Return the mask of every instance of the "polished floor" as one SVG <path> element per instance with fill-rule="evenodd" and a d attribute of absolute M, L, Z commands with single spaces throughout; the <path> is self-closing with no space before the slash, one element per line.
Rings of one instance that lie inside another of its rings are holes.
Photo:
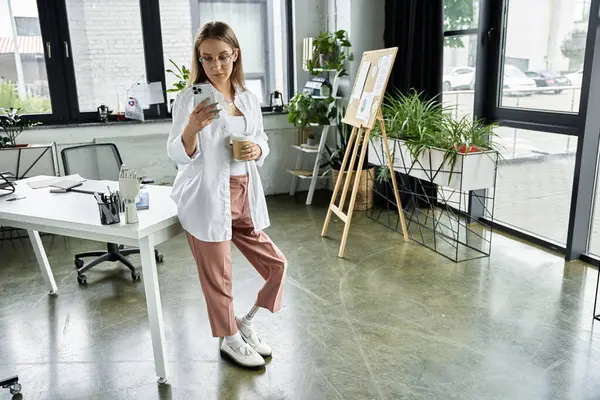
<path fill-rule="evenodd" d="M 46 235 L 44 240 L 60 291 L 59 297 L 48 297 L 27 240 L 0 241 L 0 377 L 18 373 L 23 385 L 22 399 L 470 399 L 600 399 L 600 324 L 591 324 L 596 270 L 578 262 L 565 264 L 562 258 L 496 234 L 491 257 L 457 265 L 414 243 L 403 244 L 402 237 L 358 213 L 352 228 L 345 259 L 336 258 L 342 225 L 333 221 L 328 239 L 319 237 L 325 211 L 322 207 L 306 208 L 301 201 L 284 196 L 269 199 L 272 226 L 268 231 L 288 258 L 289 266 L 283 312 L 272 316 L 261 310 L 254 323 L 275 351 L 265 370 L 256 372 L 241 370 L 220 358 L 216 339 L 211 338 L 204 303 L 192 258 L 183 235 L 159 247 L 166 259 L 159 267 L 170 377 L 168 385 L 156 385 L 142 282 L 133 283 L 125 268 L 107 265 L 88 272 L 88 286 L 77 285 L 71 255 L 79 250 L 99 248 L 102 244 Z M 234 254 L 234 292 L 236 311 L 242 313 L 250 307 L 262 280 L 236 250 Z M 11 398 L 7 390 L 0 389 L 0 399 Z"/>

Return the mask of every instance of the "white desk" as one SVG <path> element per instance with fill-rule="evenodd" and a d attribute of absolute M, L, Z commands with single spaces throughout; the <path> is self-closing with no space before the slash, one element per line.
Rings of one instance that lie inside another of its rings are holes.
<path fill-rule="evenodd" d="M 50 193 L 50 188 L 31 189 L 27 183 L 32 180 L 49 177 L 37 177 L 17 181 L 17 189 L 13 195 L 0 197 L 0 225 L 10 226 L 27 230 L 43 277 L 50 293 L 54 295 L 58 293 L 56 283 L 38 232 L 44 232 L 66 236 L 139 247 L 142 267 L 142 278 L 145 290 L 156 372 L 159 384 L 167 381 L 167 366 L 164 352 L 165 344 L 162 309 L 154 251 L 154 246 L 170 239 L 183 231 L 176 215 L 176 206 L 169 196 L 171 188 L 147 185 L 151 207 L 147 210 L 139 210 L 139 224 L 124 224 L 124 216 L 120 225 L 101 226 L 96 200 L 92 195 L 73 192 L 60 194 Z M 109 182 L 112 190 L 118 188 L 118 182 Z M 5 201 L 13 197 L 26 197 L 16 201 Z M 98 182 L 87 182 L 97 187 Z"/>

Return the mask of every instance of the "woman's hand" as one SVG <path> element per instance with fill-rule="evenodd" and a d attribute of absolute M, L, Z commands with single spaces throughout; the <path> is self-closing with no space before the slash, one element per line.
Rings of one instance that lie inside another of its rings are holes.
<path fill-rule="evenodd" d="M 194 134 L 199 132 L 203 130 L 207 126 L 218 116 L 219 110 L 217 107 L 218 103 L 208 104 L 208 98 L 197 105 L 191 113 L 189 117 L 188 123 L 185 130 L 195 133 Z"/>
<path fill-rule="evenodd" d="M 262 154 L 262 149 L 257 144 L 253 143 L 248 145 L 247 145 L 243 148 L 242 152 L 244 159 L 245 160 L 249 161 L 253 160 L 257 160 Z"/>
<path fill-rule="evenodd" d="M 217 107 L 217 103 L 212 104 L 208 104 L 208 100 L 205 100 L 196 106 L 189 116 L 188 123 L 184 129 L 182 139 L 186 153 L 190 158 L 195 154 L 197 146 L 197 133 L 201 131 L 213 121 L 217 116 L 219 112 Z"/>

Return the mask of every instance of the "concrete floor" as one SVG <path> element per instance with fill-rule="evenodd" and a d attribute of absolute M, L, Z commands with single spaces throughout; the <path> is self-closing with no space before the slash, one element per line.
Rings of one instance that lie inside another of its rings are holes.
<path fill-rule="evenodd" d="M 484 399 L 591 399 L 600 397 L 600 325 L 591 325 L 596 271 L 578 262 L 566 264 L 561 258 L 499 235 L 494 235 L 492 257 L 457 265 L 414 243 L 404 244 L 399 235 L 357 213 L 344 260 L 336 258 L 342 225 L 333 221 L 329 240 L 319 237 L 325 211 L 323 207 L 305 208 L 302 198 L 269 198 L 272 226 L 268 231 L 290 261 L 283 311 L 277 315 L 260 312 L 254 324 L 275 350 L 265 371 L 247 372 L 220 359 L 217 341 L 211 337 L 204 304 L 192 258 L 183 235 L 159 247 L 166 259 L 159 267 L 170 375 L 169 385 L 156 385 L 142 282 L 132 282 L 125 268 L 107 265 L 88 272 L 88 286 L 77 285 L 72 262 L 74 252 L 101 247 L 99 243 L 49 236 L 43 237 L 60 291 L 59 297 L 48 297 L 27 240 L 0 241 L 0 377 L 19 373 L 23 386 L 23 399 Z M 262 280 L 236 250 L 234 254 L 234 292 L 236 311 L 242 313 L 250 307 Z M 0 399 L 10 398 L 8 391 L 0 389 Z"/>

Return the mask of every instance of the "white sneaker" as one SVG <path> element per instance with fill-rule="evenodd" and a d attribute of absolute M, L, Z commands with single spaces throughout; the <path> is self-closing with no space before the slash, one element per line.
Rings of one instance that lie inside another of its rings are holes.
<path fill-rule="evenodd" d="M 250 345 L 255 351 L 263 357 L 270 357 L 272 354 L 272 350 L 270 346 L 264 342 L 252 328 L 251 326 L 245 324 L 240 317 L 235 317 L 240 332 L 242 337 L 246 343 Z"/>
<path fill-rule="evenodd" d="M 265 366 L 265 362 L 262 356 L 255 351 L 255 350 L 245 343 L 236 349 L 233 348 L 227 344 L 225 340 L 222 340 L 220 347 L 221 354 L 225 357 L 229 359 L 243 367 L 250 368 L 261 368 Z"/>

